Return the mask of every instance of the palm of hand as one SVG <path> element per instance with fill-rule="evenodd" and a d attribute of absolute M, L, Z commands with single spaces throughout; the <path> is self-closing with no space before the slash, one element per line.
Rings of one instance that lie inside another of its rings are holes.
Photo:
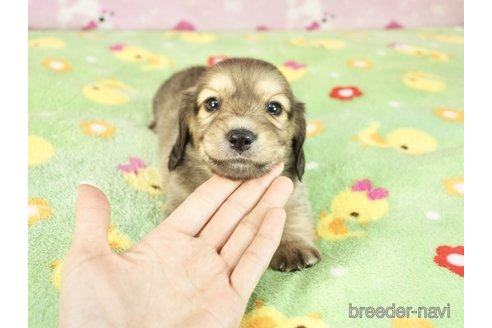
<path fill-rule="evenodd" d="M 111 252 L 108 247 L 97 238 L 107 233 L 107 225 L 109 221 L 109 206 L 100 190 L 94 202 L 106 201 L 105 217 L 98 222 L 93 219 L 79 218 L 101 210 L 104 206 L 94 204 L 81 211 L 78 203 L 76 234 L 71 248 L 65 258 L 60 299 L 60 327 L 87 326 L 154 327 L 233 327 L 237 325 L 244 311 L 249 297 L 278 245 L 285 217 L 285 211 L 272 207 L 284 205 L 292 189 L 290 180 L 278 178 L 272 183 L 274 173 L 260 179 L 260 183 L 245 182 L 238 188 L 240 183 L 222 179 L 226 187 L 222 194 L 213 199 L 206 197 L 206 186 L 193 199 L 193 195 L 165 221 L 131 249 L 121 255 Z M 252 202 L 238 211 L 226 201 L 238 194 L 234 203 L 248 195 Z M 251 192 L 251 184 L 264 187 L 255 194 Z M 83 186 L 79 193 L 84 192 L 94 193 L 94 188 Z M 106 231 L 100 231 L 100 227 L 105 225 Z M 264 190 L 269 186 L 268 191 L 263 195 Z M 213 218 L 207 223 L 207 216 Z M 84 231 L 94 232 L 84 235 Z"/>
<path fill-rule="evenodd" d="M 118 303 L 125 304 L 120 313 L 112 311 L 111 315 L 114 326 L 143 327 L 160 326 L 162 322 L 171 327 L 177 326 L 190 327 L 194 325 L 205 327 L 232 327 L 235 322 L 228 321 L 242 314 L 244 302 L 230 284 L 228 272 L 225 262 L 212 247 L 202 240 L 174 231 L 168 231 L 164 245 L 155 246 L 153 240 L 145 241 L 120 256 L 113 253 L 72 262 L 70 253 L 65 260 L 65 268 L 72 267 L 74 268 L 63 277 L 67 293 L 79 296 L 78 304 L 84 304 L 87 312 L 97 313 L 99 307 L 113 304 L 115 309 L 119 309 Z M 170 322 L 169 317 L 177 318 L 180 322 Z M 105 297 L 94 299 L 94 293 Z M 181 318 L 186 318 L 190 321 L 187 325 Z M 161 308 L 163 303 L 167 304 L 167 308 Z M 146 318 L 151 318 L 152 322 L 146 322 Z M 107 317 L 97 319 L 107 320 Z M 101 301 L 107 304 L 102 306 Z"/>

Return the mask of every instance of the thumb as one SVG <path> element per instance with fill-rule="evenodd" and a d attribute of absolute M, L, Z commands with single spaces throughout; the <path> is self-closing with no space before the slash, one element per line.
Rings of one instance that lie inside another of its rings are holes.
<path fill-rule="evenodd" d="M 72 243 L 72 248 L 94 254 L 100 254 L 110 251 L 108 243 L 108 229 L 110 218 L 110 206 L 107 197 L 101 190 L 94 186 L 87 184 L 80 184 L 77 190 L 76 211 L 76 217 L 75 234 Z"/>

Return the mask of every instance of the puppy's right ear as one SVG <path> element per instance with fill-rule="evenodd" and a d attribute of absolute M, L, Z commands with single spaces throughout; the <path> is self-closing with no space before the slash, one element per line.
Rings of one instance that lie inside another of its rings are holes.
<path fill-rule="evenodd" d="M 175 143 L 171 151 L 169 156 L 168 167 L 169 171 L 175 170 L 181 163 L 184 157 L 187 144 L 190 140 L 189 122 L 195 108 L 196 104 L 196 87 L 192 87 L 184 91 L 182 95 L 181 102 L 179 110 L 179 115 L 178 119 L 179 127 L 178 135 Z"/>
<path fill-rule="evenodd" d="M 304 173 L 305 167 L 305 160 L 303 146 L 305 138 L 306 132 L 305 107 L 304 103 L 296 101 L 293 106 L 293 112 L 297 113 L 294 120 L 295 132 L 292 142 L 293 146 L 293 150 L 295 165 L 295 170 L 300 181 L 301 181 Z"/>

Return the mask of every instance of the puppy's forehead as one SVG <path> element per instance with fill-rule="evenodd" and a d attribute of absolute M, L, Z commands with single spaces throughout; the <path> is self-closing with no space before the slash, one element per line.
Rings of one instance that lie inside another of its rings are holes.
<path fill-rule="evenodd" d="M 254 91 L 259 94 L 265 96 L 269 97 L 275 95 L 285 93 L 286 87 L 284 83 L 276 76 L 270 75 L 263 78 L 255 82 L 254 87 Z"/>
<path fill-rule="evenodd" d="M 238 92 L 252 93 L 261 97 L 265 96 L 269 97 L 276 94 L 288 92 L 289 87 L 281 73 L 269 68 L 260 67 L 226 66 L 210 70 L 206 76 L 204 83 L 204 87 L 232 95 Z"/>
<path fill-rule="evenodd" d="M 211 72 L 211 74 L 208 74 L 205 84 L 205 86 L 216 91 L 220 92 L 224 92 L 233 93 L 236 87 L 231 75 L 224 72 Z"/>

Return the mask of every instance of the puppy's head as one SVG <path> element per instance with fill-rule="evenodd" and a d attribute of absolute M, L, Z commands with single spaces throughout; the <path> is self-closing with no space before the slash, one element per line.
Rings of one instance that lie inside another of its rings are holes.
<path fill-rule="evenodd" d="M 276 67 L 264 61 L 245 58 L 236 58 L 223 61 L 213 66 L 203 73 L 195 86 L 185 91 L 180 112 L 180 126 L 178 139 L 171 152 L 168 169 L 172 170 L 180 165 L 187 144 L 191 143 L 199 157 L 205 162 L 214 173 L 232 179 L 248 179 L 265 175 L 275 163 L 284 162 L 292 168 L 300 179 L 304 171 L 304 156 L 302 148 L 305 135 L 304 105 L 295 99 L 286 80 Z"/>

